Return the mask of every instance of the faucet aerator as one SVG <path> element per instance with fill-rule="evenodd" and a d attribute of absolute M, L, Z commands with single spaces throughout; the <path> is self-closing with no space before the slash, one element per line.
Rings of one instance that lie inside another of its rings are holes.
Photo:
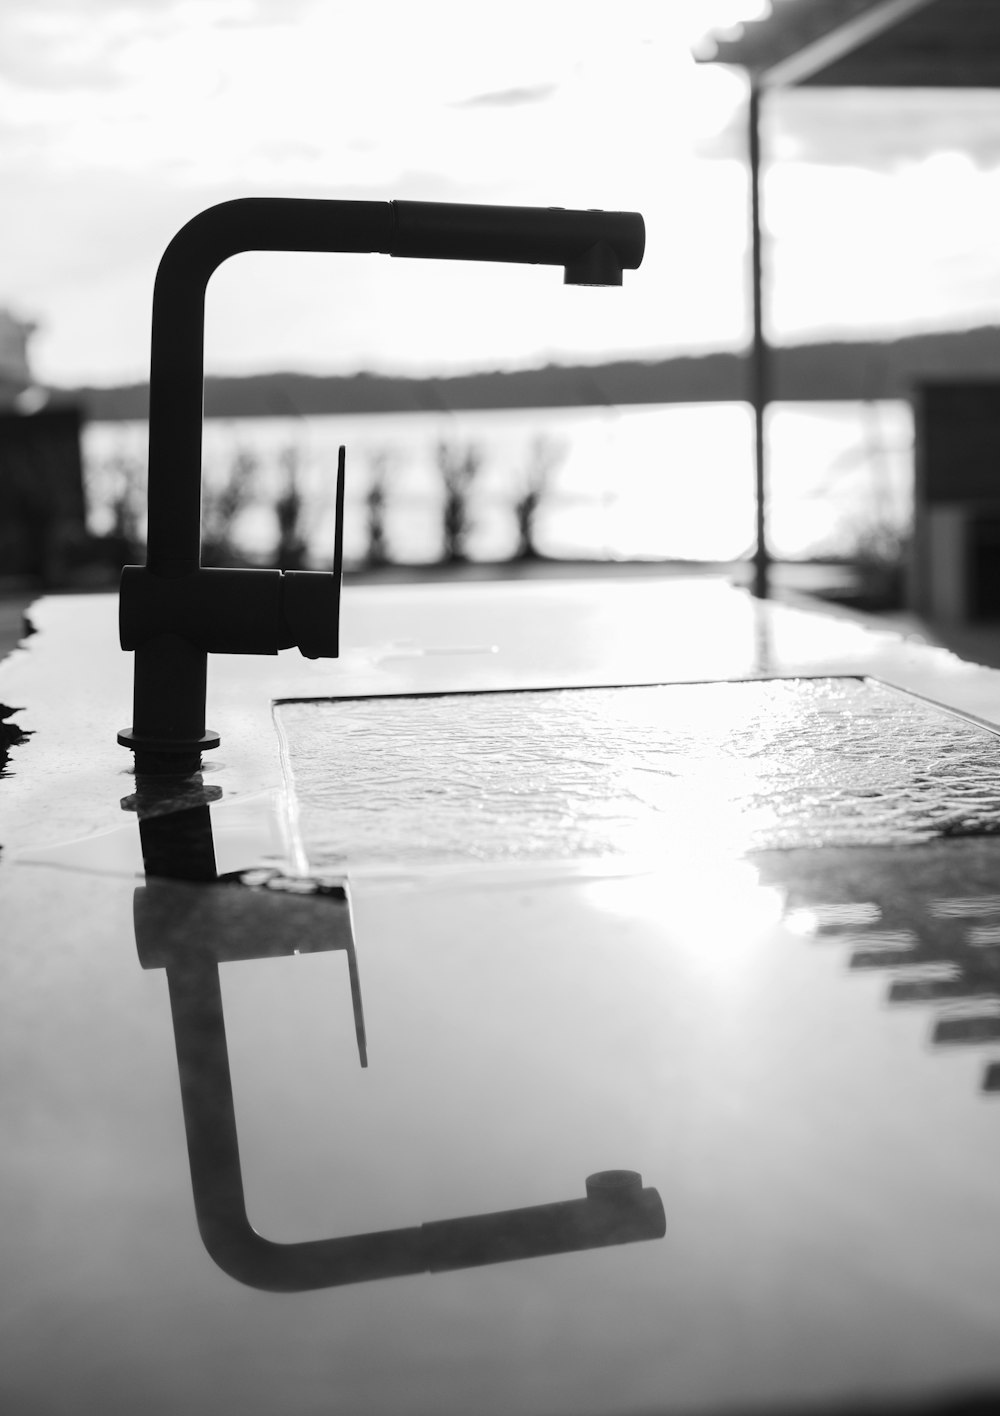
<path fill-rule="evenodd" d="M 590 247 L 578 257 L 565 265 L 564 285 L 620 287 L 623 283 L 623 268 L 617 252 L 609 242 L 601 240 Z"/>

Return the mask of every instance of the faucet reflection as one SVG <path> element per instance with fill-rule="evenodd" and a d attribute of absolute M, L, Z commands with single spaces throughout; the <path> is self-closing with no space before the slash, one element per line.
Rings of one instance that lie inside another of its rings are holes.
<path fill-rule="evenodd" d="M 211 1257 L 230 1276 L 251 1286 L 275 1292 L 301 1291 L 426 1272 L 437 1272 L 660 1238 L 667 1224 L 660 1196 L 632 1170 L 603 1171 L 586 1178 L 586 1197 L 369 1233 L 294 1243 L 276 1243 L 255 1232 L 247 1216 L 219 969 L 226 962 L 342 948 L 347 957 L 361 1066 L 367 1061 L 359 979 L 349 899 L 346 887 L 284 877 L 277 871 L 251 870 L 217 878 L 209 802 L 221 793 L 190 781 L 191 805 L 178 813 L 164 810 L 170 799 L 148 782 L 122 805 L 138 812 L 147 881 L 134 895 L 134 926 L 141 967 L 166 969 L 195 1211 L 201 1237 Z"/>

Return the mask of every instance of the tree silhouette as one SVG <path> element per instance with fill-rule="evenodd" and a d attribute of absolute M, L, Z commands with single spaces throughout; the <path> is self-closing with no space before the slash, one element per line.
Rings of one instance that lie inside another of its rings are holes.
<path fill-rule="evenodd" d="M 513 559 L 524 560 L 540 558 L 535 535 L 537 512 L 550 486 L 552 475 L 565 457 L 566 444 L 540 433 L 530 443 L 523 481 L 524 490 L 513 505 L 517 525 L 518 541 Z"/>
<path fill-rule="evenodd" d="M 305 507 L 299 480 L 299 450 L 290 444 L 279 453 L 279 465 L 284 474 L 284 482 L 275 503 L 275 514 L 277 519 L 279 535 L 276 557 L 276 567 L 283 570 L 300 570 L 304 568 L 308 545 L 302 530 Z"/>
<path fill-rule="evenodd" d="M 246 448 L 237 449 L 222 481 L 217 486 L 207 480 L 203 496 L 202 521 L 202 553 L 204 562 L 208 565 L 226 566 L 240 564 L 241 558 L 236 549 L 233 534 L 236 520 L 253 499 L 259 465 L 258 454 Z"/>
<path fill-rule="evenodd" d="M 444 483 L 445 497 L 442 510 L 443 558 L 446 563 L 462 563 L 468 560 L 467 547 L 468 539 L 475 526 L 469 510 L 470 491 L 483 466 L 483 452 L 476 444 L 470 443 L 464 449 L 440 439 L 436 449 L 436 462 Z"/>
<path fill-rule="evenodd" d="M 388 477 L 392 464 L 392 453 L 386 449 L 378 449 L 368 455 L 369 482 L 364 499 L 366 518 L 367 546 L 365 557 L 366 563 L 371 568 L 381 567 L 390 563 L 385 531 Z"/>

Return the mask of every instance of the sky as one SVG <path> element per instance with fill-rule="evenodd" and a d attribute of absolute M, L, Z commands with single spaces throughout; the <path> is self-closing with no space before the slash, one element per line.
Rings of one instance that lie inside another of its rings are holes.
<path fill-rule="evenodd" d="M 748 339 L 745 77 L 737 70 L 693 63 L 691 48 L 704 33 L 762 12 L 767 0 L 509 0 L 502 6 L 422 0 L 9 0 L 0 9 L 0 169 L 6 215 L 0 227 L 0 304 L 37 323 L 30 354 L 38 380 L 60 386 L 140 380 L 147 376 L 151 290 L 159 256 L 175 231 L 202 208 L 233 197 L 259 195 L 385 200 L 393 198 L 639 210 L 647 219 L 647 254 L 621 289 L 564 288 L 559 269 L 347 256 L 247 253 L 227 262 L 211 280 L 207 309 L 206 366 L 211 372 L 447 372 L 738 348 Z M 765 213 L 769 236 L 768 329 L 775 341 L 893 334 L 1000 322 L 1000 94 L 824 94 L 812 91 L 774 95 L 765 114 Z"/>

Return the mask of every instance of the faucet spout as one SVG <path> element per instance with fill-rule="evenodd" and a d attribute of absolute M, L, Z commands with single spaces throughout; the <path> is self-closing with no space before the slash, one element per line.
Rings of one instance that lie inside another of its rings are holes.
<path fill-rule="evenodd" d="M 567 284 L 621 284 L 623 269 L 637 269 L 644 253 L 645 226 L 639 213 L 457 204 L 253 198 L 225 202 L 199 213 L 178 232 L 164 252 L 154 285 L 150 379 L 147 559 L 145 567 L 125 567 L 121 588 L 121 644 L 136 651 L 134 720 L 117 738 L 135 752 L 138 771 L 187 772 L 197 769 L 202 751 L 218 744 L 218 735 L 204 726 L 207 652 L 272 653 L 296 643 L 307 656 L 337 657 L 340 575 L 309 572 L 242 571 L 238 588 L 224 585 L 219 572 L 202 571 L 200 542 L 205 288 L 221 262 L 242 251 L 367 252 L 405 257 L 562 265 Z M 267 605 L 266 623 L 281 622 L 277 636 L 251 625 L 250 602 Z M 338 495 L 338 539 L 342 534 L 342 459 Z"/>
<path fill-rule="evenodd" d="M 394 218 L 391 255 L 457 260 L 477 260 L 565 266 L 567 284 L 622 285 L 622 269 L 637 269 L 644 255 L 645 233 L 643 218 L 635 212 L 451 204 L 407 201 L 392 202 Z"/>

